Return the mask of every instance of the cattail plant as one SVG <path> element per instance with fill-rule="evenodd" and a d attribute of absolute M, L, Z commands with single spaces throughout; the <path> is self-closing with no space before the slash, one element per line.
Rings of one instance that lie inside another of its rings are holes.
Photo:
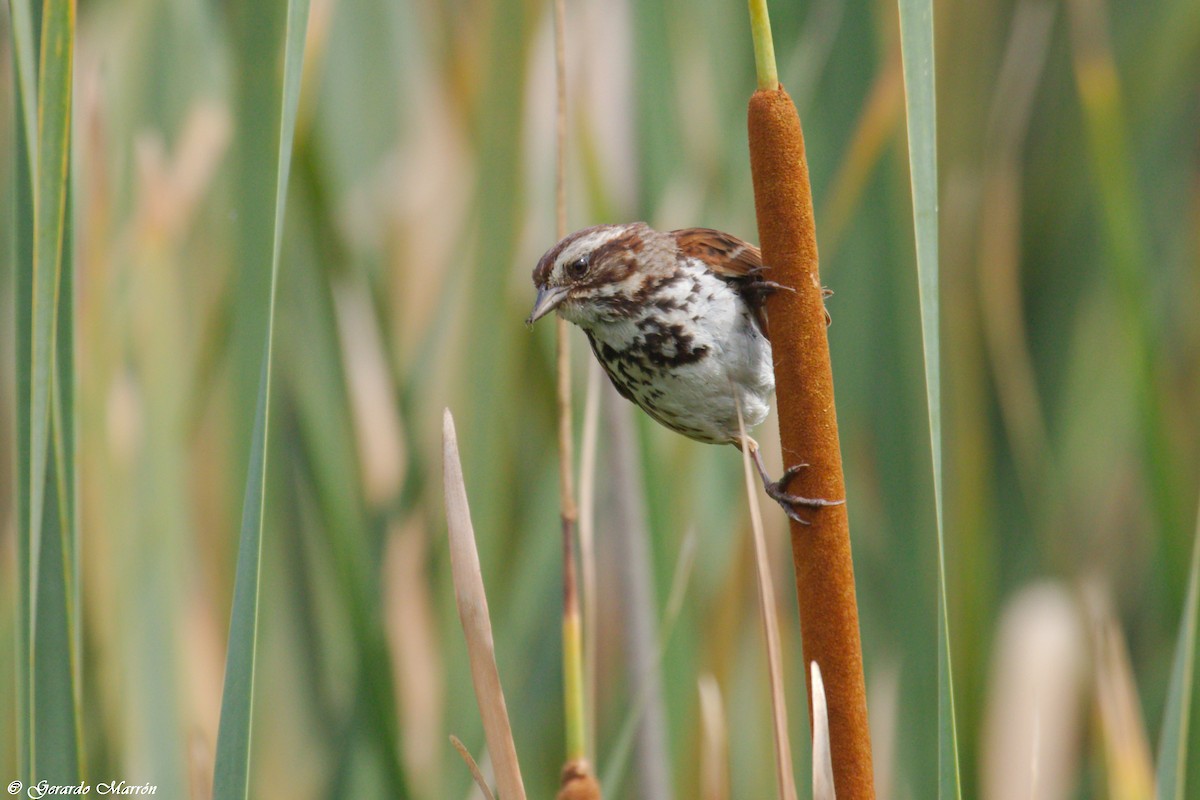
<path fill-rule="evenodd" d="M 782 450 L 786 461 L 806 464 L 793 481 L 806 497 L 841 498 L 845 496 L 822 285 L 820 280 L 813 208 L 800 121 L 792 101 L 778 81 L 765 0 L 750 3 L 759 86 L 749 103 L 749 145 L 763 264 L 770 265 L 770 278 L 791 291 L 774 292 L 767 300 L 775 370 Z M 874 793 L 866 699 L 847 507 L 842 505 L 827 508 L 807 521 L 791 520 L 791 535 L 805 660 L 818 664 L 825 679 L 835 786 L 842 798 L 871 798 Z"/>

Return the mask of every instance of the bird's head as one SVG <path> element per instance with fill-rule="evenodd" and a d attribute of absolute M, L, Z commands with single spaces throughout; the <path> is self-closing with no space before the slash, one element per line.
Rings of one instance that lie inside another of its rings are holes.
<path fill-rule="evenodd" d="M 537 291 L 536 301 L 526 324 L 531 324 L 555 310 L 568 320 L 585 327 L 589 324 L 630 315 L 636 300 L 636 291 L 659 264 L 673 264 L 674 248 L 672 240 L 641 222 L 623 224 L 594 226 L 568 235 L 543 255 L 533 273 L 533 282 Z"/>

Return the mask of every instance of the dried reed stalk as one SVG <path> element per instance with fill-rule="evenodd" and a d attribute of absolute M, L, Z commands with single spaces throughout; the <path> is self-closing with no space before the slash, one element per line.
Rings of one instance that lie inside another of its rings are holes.
<path fill-rule="evenodd" d="M 757 482 L 750 461 L 750 447 L 742 447 L 744 475 L 751 519 L 761 618 L 766 647 L 773 723 L 773 741 L 775 746 L 777 787 L 778 797 L 782 800 L 797 800 L 797 795 L 792 762 L 786 703 L 783 681 L 783 668 L 775 598 L 757 493 Z M 740 435 L 745 441 L 746 435 L 739 403 L 737 410 Z"/>
<path fill-rule="evenodd" d="M 602 368 L 597 360 L 589 359 L 588 375 L 581 438 L 578 513 L 579 560 L 580 564 L 585 696 L 586 741 L 595 741 L 597 644 L 597 621 L 598 617 L 595 542 L 595 495 L 598 434 L 601 394 Z"/>
<path fill-rule="evenodd" d="M 450 741 L 465 763 L 477 786 L 486 800 L 496 800 L 479 766 L 465 745 L 456 736 L 450 735 Z"/>
<path fill-rule="evenodd" d="M 812 721 L 812 758 L 813 800 L 835 800 L 836 796 L 829 736 L 828 711 L 823 681 L 820 668 L 817 661 L 811 662 L 810 676 L 812 687 L 813 716 Z"/>
<path fill-rule="evenodd" d="M 443 423 L 444 462 L 444 486 L 452 572 L 459 615 L 466 639 L 473 683 L 489 752 L 494 764 L 499 795 L 505 800 L 525 800 L 525 792 L 495 658 L 493 636 L 458 449 L 453 417 L 446 408 Z"/>

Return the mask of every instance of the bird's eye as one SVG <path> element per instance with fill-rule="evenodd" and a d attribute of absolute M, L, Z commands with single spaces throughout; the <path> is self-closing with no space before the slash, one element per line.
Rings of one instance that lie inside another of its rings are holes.
<path fill-rule="evenodd" d="M 589 263 L 587 257 L 581 257 L 569 263 L 566 268 L 569 275 L 573 278 L 581 278 L 586 274 L 589 268 Z"/>

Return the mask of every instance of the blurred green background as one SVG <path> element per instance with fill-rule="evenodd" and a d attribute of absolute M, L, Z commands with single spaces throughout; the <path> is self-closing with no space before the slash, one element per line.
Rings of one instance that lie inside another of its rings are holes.
<path fill-rule="evenodd" d="M 313 0 L 281 263 L 252 784 L 253 797 L 468 797 L 471 780 L 446 738 L 455 733 L 478 755 L 484 747 L 449 579 L 440 478 L 441 409 L 454 411 L 510 712 L 530 796 L 552 796 L 563 755 L 553 325 L 526 330 L 532 265 L 553 242 L 553 62 L 549 4 L 506 0 Z M 1028 751 L 1011 760 L 1003 744 L 1033 729 L 1021 703 L 1058 686 L 1043 732 L 1062 755 L 1041 765 L 1045 783 L 1061 765 L 1062 797 L 1135 797 L 1156 744 L 1186 579 L 1200 472 L 1200 10 L 1196 1 L 948 0 L 936 4 L 949 603 L 965 796 L 1006 797 L 989 775 L 1030 768 Z M 213 756 L 238 528 L 261 350 L 262 258 L 246 234 L 269 211 L 271 114 L 261 113 L 279 52 L 268 45 L 276 3 L 179 0 L 90 0 L 80 3 L 75 71 L 75 207 L 82 553 L 84 741 L 89 778 L 157 783 L 162 797 L 206 796 Z M 932 798 L 936 779 L 935 536 L 896 13 L 893 2 L 819 0 L 771 7 L 781 75 L 804 120 L 832 327 L 830 331 L 881 797 Z M 601 413 L 597 487 L 599 639 L 596 762 L 604 777 L 648 665 L 659 681 L 618 796 L 700 797 L 706 736 L 696 681 L 712 674 L 723 698 L 732 798 L 773 795 L 768 695 L 739 456 L 667 433 L 623 403 Z M 706 225 L 756 239 L 744 120 L 755 77 L 745 5 L 735 2 L 568 0 L 569 226 L 642 219 L 662 229 Z M 0 287 L 0 583 L 14 587 L 13 179 L 13 158 L 1 158 L 0 198 L 5 267 Z M 797 763 L 808 762 L 803 670 L 784 517 L 768 508 Z M 0 650 L 0 776 L 17 774 L 13 649 Z M 6 7 L 0 44 L 0 153 L 14 151 L 12 47 Z M 695 536 L 695 559 L 680 612 L 666 612 L 685 537 Z M 572 329 L 578 431 L 591 355 Z M 14 591 L 0 592 L 0 636 L 12 641 Z M 778 466 L 772 420 L 758 434 Z"/>

